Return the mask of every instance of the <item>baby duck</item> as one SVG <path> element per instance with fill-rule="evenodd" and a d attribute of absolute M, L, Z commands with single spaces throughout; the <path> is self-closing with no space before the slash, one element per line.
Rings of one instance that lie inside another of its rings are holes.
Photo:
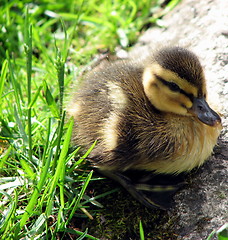
<path fill-rule="evenodd" d="M 216 143 L 222 127 L 219 115 L 211 109 L 206 101 L 207 93 L 204 72 L 197 56 L 185 48 L 177 47 L 168 47 L 160 50 L 146 59 L 142 62 L 125 60 L 107 64 L 98 70 L 94 70 L 87 75 L 68 109 L 69 115 L 73 116 L 75 123 L 75 134 L 74 141 L 81 145 L 88 147 L 97 142 L 90 156 L 90 160 L 93 166 L 99 169 L 101 173 L 114 179 L 124 186 L 135 198 L 148 207 L 167 208 L 170 196 L 180 187 L 180 182 L 169 179 L 201 165 L 211 154 Z M 168 176 L 168 184 L 161 181 L 156 184 L 156 174 L 162 179 Z"/>

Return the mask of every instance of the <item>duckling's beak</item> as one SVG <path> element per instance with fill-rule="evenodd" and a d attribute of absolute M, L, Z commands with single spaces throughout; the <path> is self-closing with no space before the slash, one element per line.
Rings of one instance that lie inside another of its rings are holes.
<path fill-rule="evenodd" d="M 190 112 L 197 116 L 200 121 L 210 126 L 216 126 L 220 124 L 221 123 L 221 119 L 219 115 L 213 110 L 209 107 L 208 103 L 206 102 L 204 98 L 194 98 L 193 105 L 191 109 L 190 108 Z"/>

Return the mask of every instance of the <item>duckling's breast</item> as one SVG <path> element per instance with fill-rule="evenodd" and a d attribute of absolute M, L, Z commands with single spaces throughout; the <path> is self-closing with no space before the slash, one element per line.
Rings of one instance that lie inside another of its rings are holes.
<path fill-rule="evenodd" d="M 187 172 L 191 170 L 195 167 L 201 166 L 208 157 L 212 154 L 214 146 L 216 145 L 218 137 L 220 133 L 222 128 L 221 124 L 218 125 L 214 127 L 209 126 L 201 122 L 197 119 L 190 124 L 185 126 L 184 131 L 184 137 L 182 147 L 184 149 L 180 149 L 180 152 L 177 153 L 177 161 L 179 165 L 180 163 L 180 171 L 184 168 Z"/>
<path fill-rule="evenodd" d="M 149 161 L 150 160 L 144 161 L 148 163 L 143 166 L 144 169 L 153 170 L 160 173 L 178 173 L 192 170 L 193 168 L 201 166 L 208 157 L 212 154 L 214 146 L 216 145 L 218 137 L 220 133 L 222 128 L 221 124 L 217 125 L 216 127 L 212 127 L 202 123 L 198 119 L 186 117 L 177 117 L 171 118 L 167 126 L 167 131 L 164 135 L 164 139 L 166 139 L 167 145 L 173 146 L 168 148 L 171 150 L 158 155 L 158 159 Z"/>

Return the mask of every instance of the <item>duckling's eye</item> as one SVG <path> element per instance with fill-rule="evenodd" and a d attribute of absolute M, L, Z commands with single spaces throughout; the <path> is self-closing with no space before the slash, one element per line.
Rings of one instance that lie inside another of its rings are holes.
<path fill-rule="evenodd" d="M 181 92 L 181 89 L 180 88 L 176 83 L 167 81 L 165 80 L 161 77 L 157 75 L 155 75 L 157 79 L 163 83 L 164 85 L 168 86 L 171 91 L 176 92 Z"/>
<path fill-rule="evenodd" d="M 179 92 L 178 91 L 180 92 L 182 90 L 180 88 L 176 83 L 172 82 L 167 82 L 167 84 L 171 91 Z"/>

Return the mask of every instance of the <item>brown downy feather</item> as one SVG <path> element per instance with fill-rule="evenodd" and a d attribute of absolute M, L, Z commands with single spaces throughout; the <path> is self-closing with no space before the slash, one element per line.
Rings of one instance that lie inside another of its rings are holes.
<path fill-rule="evenodd" d="M 188 51 L 181 48 L 161 50 L 157 55 L 146 60 L 144 64 L 126 60 L 108 64 L 98 71 L 94 71 L 88 74 L 75 96 L 67 112 L 75 118 L 75 134 L 74 141 L 88 148 L 97 139 L 97 145 L 90 155 L 92 164 L 96 167 L 104 170 L 117 171 L 123 171 L 130 169 L 152 170 L 161 173 L 179 173 L 185 171 L 189 171 L 195 167 L 201 165 L 211 154 L 221 129 L 221 124 L 213 127 L 207 125 L 188 113 L 186 109 L 171 101 L 178 99 L 186 101 L 186 105 L 193 104 L 184 94 L 174 99 L 175 93 L 170 93 L 169 84 L 174 80 L 181 90 L 194 97 L 201 97 L 206 94 L 205 82 L 202 68 L 196 56 Z M 162 102 L 167 105 L 167 109 L 172 109 L 176 106 L 184 109 L 181 113 L 173 112 L 161 111 L 157 106 Z M 165 91 L 164 99 L 160 92 L 158 101 L 149 97 L 158 87 Z M 145 68 L 149 71 L 149 77 L 155 77 L 154 81 L 149 78 L 148 85 L 144 84 Z M 164 82 L 157 80 L 157 75 L 161 75 Z M 152 85 L 153 89 L 149 92 Z"/>

